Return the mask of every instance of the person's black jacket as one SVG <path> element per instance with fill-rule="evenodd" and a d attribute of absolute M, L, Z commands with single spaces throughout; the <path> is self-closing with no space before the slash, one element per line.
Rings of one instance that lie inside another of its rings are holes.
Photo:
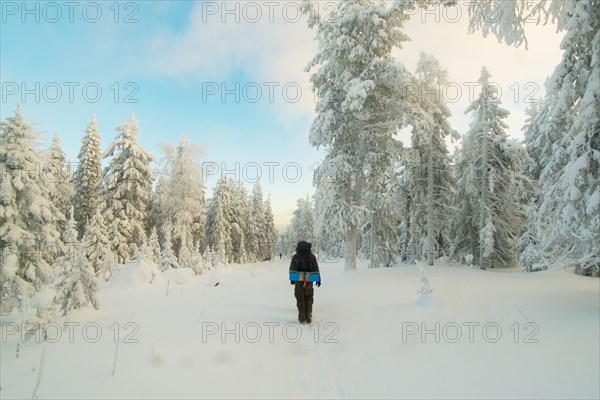
<path fill-rule="evenodd" d="M 315 256 L 311 251 L 311 243 L 304 241 L 298 243 L 296 250 L 296 254 L 292 257 L 290 265 L 290 270 L 298 271 L 303 272 L 311 272 L 309 273 L 319 272 L 319 268 L 317 260 Z"/>

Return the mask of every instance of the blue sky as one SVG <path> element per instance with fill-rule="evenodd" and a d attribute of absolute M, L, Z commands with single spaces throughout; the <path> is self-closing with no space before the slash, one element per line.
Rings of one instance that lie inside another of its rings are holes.
<path fill-rule="evenodd" d="M 308 132 L 315 103 L 304 68 L 316 50 L 316 45 L 304 19 L 297 18 L 298 2 L 121 1 L 73 2 L 71 7 L 62 2 L 4 1 L 0 2 L 2 21 L 0 35 L 0 78 L 2 85 L 0 119 L 10 116 L 19 102 L 27 119 L 35 122 L 45 144 L 49 143 L 53 133 L 58 132 L 69 159 L 75 161 L 83 132 L 92 113 L 96 113 L 103 149 L 113 139 L 116 127 L 134 112 L 140 124 L 140 143 L 159 158 L 159 142 L 175 142 L 182 133 L 192 142 L 206 145 L 203 161 L 226 171 L 232 177 L 246 181 L 249 190 L 259 170 L 264 193 L 271 195 L 277 226 L 281 229 L 287 224 L 297 199 L 313 193 L 311 171 L 324 154 L 308 144 Z M 413 40 L 393 54 L 410 69 L 414 71 L 420 50 L 434 54 L 448 71 L 455 88 L 461 88 L 458 98 L 451 105 L 453 127 L 463 134 L 470 119 L 462 114 L 469 102 L 469 83 L 477 80 L 481 66 L 486 65 L 503 91 L 503 106 L 511 111 L 510 135 L 522 139 L 521 129 L 528 98 L 543 95 L 543 83 L 560 59 L 559 38 L 552 27 L 538 27 L 532 24 L 528 33 L 529 49 L 509 47 L 479 33 L 467 35 L 466 8 L 455 8 L 462 17 L 439 10 L 416 13 L 404 30 Z M 334 2 L 319 2 L 324 15 L 335 6 Z M 216 174 L 206 181 L 206 193 L 210 197 Z"/>

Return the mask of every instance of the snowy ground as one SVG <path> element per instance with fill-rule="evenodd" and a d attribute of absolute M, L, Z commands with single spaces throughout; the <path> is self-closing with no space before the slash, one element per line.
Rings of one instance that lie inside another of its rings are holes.
<path fill-rule="evenodd" d="M 12 333 L 20 320 L 15 316 L 2 318 L 0 398 L 32 398 L 39 378 L 36 396 L 40 398 L 494 398 L 600 398 L 600 350 L 600 280 L 577 276 L 563 270 L 525 274 L 516 270 L 484 271 L 454 264 L 425 267 L 434 293 L 419 296 L 420 274 L 416 266 L 344 272 L 341 263 L 321 263 L 323 286 L 315 289 L 314 325 L 297 325 L 293 290 L 287 279 L 287 262 L 277 262 L 221 268 L 201 276 L 188 277 L 183 274 L 157 277 L 151 285 L 134 278 L 134 265 L 128 265 L 101 294 L 103 310 L 75 312 L 69 316 L 70 328 L 47 325 L 48 341 L 35 336 L 25 342 L 20 333 Z"/>

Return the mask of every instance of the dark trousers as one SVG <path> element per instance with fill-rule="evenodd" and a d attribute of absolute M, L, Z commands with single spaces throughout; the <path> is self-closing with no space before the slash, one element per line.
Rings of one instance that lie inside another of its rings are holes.
<path fill-rule="evenodd" d="M 302 322 L 308 319 L 312 318 L 312 308 L 314 297 L 314 293 L 313 282 L 296 282 L 295 285 L 294 294 L 296 299 L 298 311 L 298 319 Z"/>

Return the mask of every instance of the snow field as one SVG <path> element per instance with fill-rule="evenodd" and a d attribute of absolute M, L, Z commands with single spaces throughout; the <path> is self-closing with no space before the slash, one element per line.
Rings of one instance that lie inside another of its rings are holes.
<path fill-rule="evenodd" d="M 186 278 L 185 270 L 161 274 L 150 284 L 139 277 L 153 267 L 128 263 L 101 293 L 102 309 L 71 312 L 68 326 L 48 325 L 48 341 L 35 336 L 25 341 L 19 332 L 11 333 L 19 321 L 18 316 L 3 317 L 1 390 L 2 398 L 30 398 L 35 389 L 42 350 L 45 358 L 37 394 L 41 398 L 462 398 L 598 398 L 600 289 L 597 282 L 562 270 L 527 274 L 512 270 L 485 271 L 457 265 L 440 264 L 424 268 L 434 292 L 419 296 L 420 272 L 416 266 L 343 272 L 343 262 L 321 263 L 323 286 L 315 289 L 314 324 L 300 326 L 296 320 L 295 299 L 287 278 L 287 262 L 278 260 L 272 263 L 237 265 Z"/>

